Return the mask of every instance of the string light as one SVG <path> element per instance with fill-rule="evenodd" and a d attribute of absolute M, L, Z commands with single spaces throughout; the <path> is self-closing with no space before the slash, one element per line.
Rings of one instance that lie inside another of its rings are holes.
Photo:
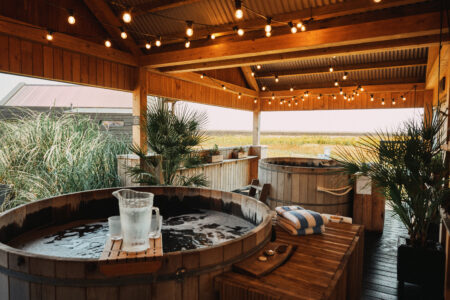
<path fill-rule="evenodd" d="M 334 69 L 331 65 L 329 68 L 329 72 L 333 72 L 334 70 Z"/>
<path fill-rule="evenodd" d="M 122 15 L 122 18 L 125 23 L 130 23 L 132 19 L 131 13 L 129 11 L 125 11 Z"/>
<path fill-rule="evenodd" d="M 301 96 L 301 99 L 304 103 L 304 98 L 305 97 Z"/>
<path fill-rule="evenodd" d="M 271 32 L 267 32 L 265 33 L 266 37 L 271 37 Z"/>
<path fill-rule="evenodd" d="M 341 87 L 340 90 L 340 95 L 343 95 L 343 91 Z"/>
<path fill-rule="evenodd" d="M 112 46 L 112 45 L 110 40 L 106 40 L 105 42 L 105 46 L 109 48 Z"/>
<path fill-rule="evenodd" d="M 147 50 L 148 49 L 151 49 L 151 45 L 150 42 L 147 42 L 145 46 Z"/>
<path fill-rule="evenodd" d="M 236 27 L 233 27 L 233 29 L 239 36 L 243 36 L 244 34 L 244 30 L 242 28 L 238 28 L 238 26 L 234 26 Z"/>
<path fill-rule="evenodd" d="M 279 79 L 277 75 L 275 77 L 275 82 L 278 83 L 279 81 Z"/>
<path fill-rule="evenodd" d="M 306 31 L 306 29 L 305 25 L 302 24 L 301 29 L 302 32 Z"/>
<path fill-rule="evenodd" d="M 297 30 L 298 30 L 296 26 L 293 26 L 295 25 L 291 22 L 288 22 L 288 25 L 290 28 L 291 33 L 295 34 L 296 32 L 297 34 Z"/>
<path fill-rule="evenodd" d="M 380 0 L 374 0 L 375 3 L 380 3 L 382 1 Z"/>
<path fill-rule="evenodd" d="M 396 103 L 395 98 L 392 98 L 392 105 L 395 105 Z"/>
<path fill-rule="evenodd" d="M 298 22 L 300 23 L 297 23 L 296 27 L 300 29 L 301 29 L 302 25 L 303 26 L 302 22 Z"/>
<path fill-rule="evenodd" d="M 309 97 L 309 91 L 305 91 L 304 95 L 305 93 L 305 97 Z"/>
<path fill-rule="evenodd" d="M 322 96 L 322 94 L 319 94 L 317 98 L 318 99 L 320 100 Z"/>
<path fill-rule="evenodd" d="M 284 104 L 283 103 L 283 99 L 280 99 L 280 105 Z"/>
<path fill-rule="evenodd" d="M 217 37 L 216 36 L 214 33 L 210 35 L 210 39 L 213 40 Z"/>
<path fill-rule="evenodd" d="M 238 97 L 238 99 L 241 99 L 242 93 L 239 92 Z"/>
<path fill-rule="evenodd" d="M 333 94 L 332 96 L 335 101 L 337 97 Z"/>
<path fill-rule="evenodd" d="M 344 74 L 342 78 L 344 80 L 346 80 L 348 77 L 348 73 L 346 72 L 344 72 Z"/>
<path fill-rule="evenodd" d="M 295 100 L 295 104 L 297 107 L 298 104 L 298 100 Z"/>
<path fill-rule="evenodd" d="M 242 5 L 241 0 L 235 0 L 235 16 L 237 19 L 241 19 L 243 16 Z"/>
<path fill-rule="evenodd" d="M 273 101 L 275 98 L 275 96 L 273 92 L 272 94 L 272 97 L 271 97 Z"/>
<path fill-rule="evenodd" d="M 258 70 L 261 69 L 261 65 L 258 64 L 257 67 Z"/>
<path fill-rule="evenodd" d="M 265 91 L 266 90 L 266 86 L 263 86 L 262 89 L 262 91 Z"/>
<path fill-rule="evenodd" d="M 269 98 L 268 104 L 271 105 L 271 100 Z"/>
<path fill-rule="evenodd" d="M 156 46 L 159 47 L 162 45 L 161 39 L 161 35 L 160 37 L 159 35 L 155 43 Z"/>
<path fill-rule="evenodd" d="M 272 31 L 271 21 L 272 19 L 271 17 L 267 17 L 267 22 L 265 26 L 265 32 L 268 33 Z"/>
<path fill-rule="evenodd" d="M 288 101 L 288 106 L 291 107 L 291 101 Z"/>
<path fill-rule="evenodd" d="M 194 32 L 193 27 L 193 21 L 186 21 L 186 26 L 187 26 L 186 30 L 186 34 L 189 38 L 190 37 L 192 36 Z"/>
<path fill-rule="evenodd" d="M 381 105 L 385 105 L 385 102 L 383 97 L 381 100 Z"/>
<path fill-rule="evenodd" d="M 348 99 L 347 98 L 347 95 L 345 93 L 343 96 L 344 100 Z"/>
<path fill-rule="evenodd" d="M 406 101 L 406 97 L 403 95 L 402 94 L 401 99 L 404 101 Z"/>
<path fill-rule="evenodd" d="M 254 98 L 254 102 L 256 105 L 257 102 L 257 98 Z"/>
<path fill-rule="evenodd" d="M 226 86 L 222 84 L 222 89 L 225 90 L 226 90 Z"/>
<path fill-rule="evenodd" d="M 46 37 L 46 38 L 48 41 L 52 41 L 53 39 L 53 31 L 49 30 L 48 31 Z"/>
<path fill-rule="evenodd" d="M 372 94 L 369 96 L 371 97 L 370 100 L 372 103 L 374 100 L 374 95 Z"/>
<path fill-rule="evenodd" d="M 127 38 L 127 34 L 122 27 L 120 27 L 121 33 L 120 35 L 122 39 L 126 39 Z"/>
<path fill-rule="evenodd" d="M 255 75 L 255 73 L 253 72 L 251 72 L 251 76 L 254 77 Z"/>
<path fill-rule="evenodd" d="M 205 77 L 205 73 L 202 73 L 200 76 L 201 80 L 202 79 Z"/>
<path fill-rule="evenodd" d="M 68 19 L 68 23 L 72 25 L 74 25 L 76 22 L 76 20 L 74 16 L 74 11 L 71 9 L 69 9 L 68 12 L 69 14 Z"/>
<path fill-rule="evenodd" d="M 334 84 L 335 86 L 339 86 L 339 84 L 337 80 L 335 80 Z"/>
<path fill-rule="evenodd" d="M 291 86 L 290 91 L 293 92 L 294 90 L 293 86 L 292 88 Z"/>
<path fill-rule="evenodd" d="M 189 48 L 190 46 L 190 40 L 186 38 L 185 43 L 185 48 Z"/>

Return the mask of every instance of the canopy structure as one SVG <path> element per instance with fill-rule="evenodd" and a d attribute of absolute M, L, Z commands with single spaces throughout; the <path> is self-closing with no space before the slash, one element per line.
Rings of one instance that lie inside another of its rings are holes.
<path fill-rule="evenodd" d="M 262 0 L 172 0 L 168 1 L 132 0 L 113 1 L 107 0 L 30 0 L 16 1 L 0 0 L 0 71 L 10 73 L 100 87 L 134 92 L 133 108 L 134 120 L 133 140 L 136 144 L 145 147 L 139 120 L 147 105 L 147 95 L 152 95 L 250 111 L 254 112 L 254 144 L 259 144 L 260 111 L 323 110 L 424 107 L 440 101 L 448 103 L 448 82 L 442 79 L 449 75 L 449 39 L 446 1 L 394 0 L 334 0 L 316 1 L 284 0 L 280 1 Z"/>

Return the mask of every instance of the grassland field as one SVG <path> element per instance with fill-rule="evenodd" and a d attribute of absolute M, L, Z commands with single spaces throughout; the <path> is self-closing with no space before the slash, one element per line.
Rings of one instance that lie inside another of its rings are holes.
<path fill-rule="evenodd" d="M 352 147 L 360 137 L 358 136 L 337 136 L 315 135 L 267 135 L 261 134 L 261 145 L 268 145 L 268 157 L 292 156 L 303 157 L 316 157 L 320 154 L 323 154 L 326 147 L 332 148 L 331 149 L 332 154 L 336 147 Z M 243 145 L 250 145 L 252 142 L 252 136 L 243 134 L 216 134 L 207 136 L 207 141 L 202 144 L 203 149 L 212 147 L 216 144 L 220 147 L 237 147 Z"/>

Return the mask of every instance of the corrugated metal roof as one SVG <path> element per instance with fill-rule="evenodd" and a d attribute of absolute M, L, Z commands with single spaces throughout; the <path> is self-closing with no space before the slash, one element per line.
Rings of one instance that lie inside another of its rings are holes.
<path fill-rule="evenodd" d="M 127 26 L 134 38 L 137 40 L 145 38 L 145 34 L 156 36 L 159 35 L 169 35 L 178 33 L 182 33 L 185 29 L 185 23 L 169 19 L 172 18 L 186 20 L 191 20 L 197 23 L 207 24 L 213 26 L 236 23 L 236 19 L 234 16 L 234 0 L 204 0 L 154 13 L 150 13 L 138 15 L 133 18 L 133 22 Z M 244 0 L 242 5 L 246 6 L 262 15 L 271 16 L 311 8 L 324 6 L 341 2 L 345 0 L 249 0 Z M 122 0 L 120 3 L 124 6 L 132 7 L 136 5 L 150 2 L 147 0 Z M 244 12 L 243 21 L 255 19 L 260 17 L 248 10 L 244 8 Z M 121 7 L 112 5 L 118 15 L 122 9 Z M 198 29 L 206 27 L 201 25 L 194 25 Z M 168 18 L 160 16 L 167 16 Z"/>
<path fill-rule="evenodd" d="M 34 107 L 74 107 L 95 108 L 128 108 L 132 107 L 132 94 L 127 92 L 110 90 L 106 89 L 73 85 L 30 85 L 21 83 L 18 88 L 14 92 L 7 95 L 0 103 L 5 106 Z"/>

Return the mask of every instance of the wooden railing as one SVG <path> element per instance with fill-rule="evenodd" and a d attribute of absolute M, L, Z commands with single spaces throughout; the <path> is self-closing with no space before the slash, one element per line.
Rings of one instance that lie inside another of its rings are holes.
<path fill-rule="evenodd" d="M 244 158 L 238 159 L 232 158 L 232 152 L 237 147 L 218 148 L 224 158 L 223 162 L 211 163 L 206 163 L 194 168 L 183 168 L 178 170 L 179 175 L 189 176 L 203 173 L 208 181 L 208 187 L 213 189 L 229 191 L 248 185 L 252 179 L 258 178 L 258 161 L 261 156 L 265 157 L 266 146 L 242 146 L 246 152 L 248 156 Z M 118 165 L 118 172 L 121 186 L 138 186 L 139 184 L 134 182 L 127 172 L 128 168 L 139 164 L 139 158 L 135 155 L 120 155 L 117 157 Z"/>

